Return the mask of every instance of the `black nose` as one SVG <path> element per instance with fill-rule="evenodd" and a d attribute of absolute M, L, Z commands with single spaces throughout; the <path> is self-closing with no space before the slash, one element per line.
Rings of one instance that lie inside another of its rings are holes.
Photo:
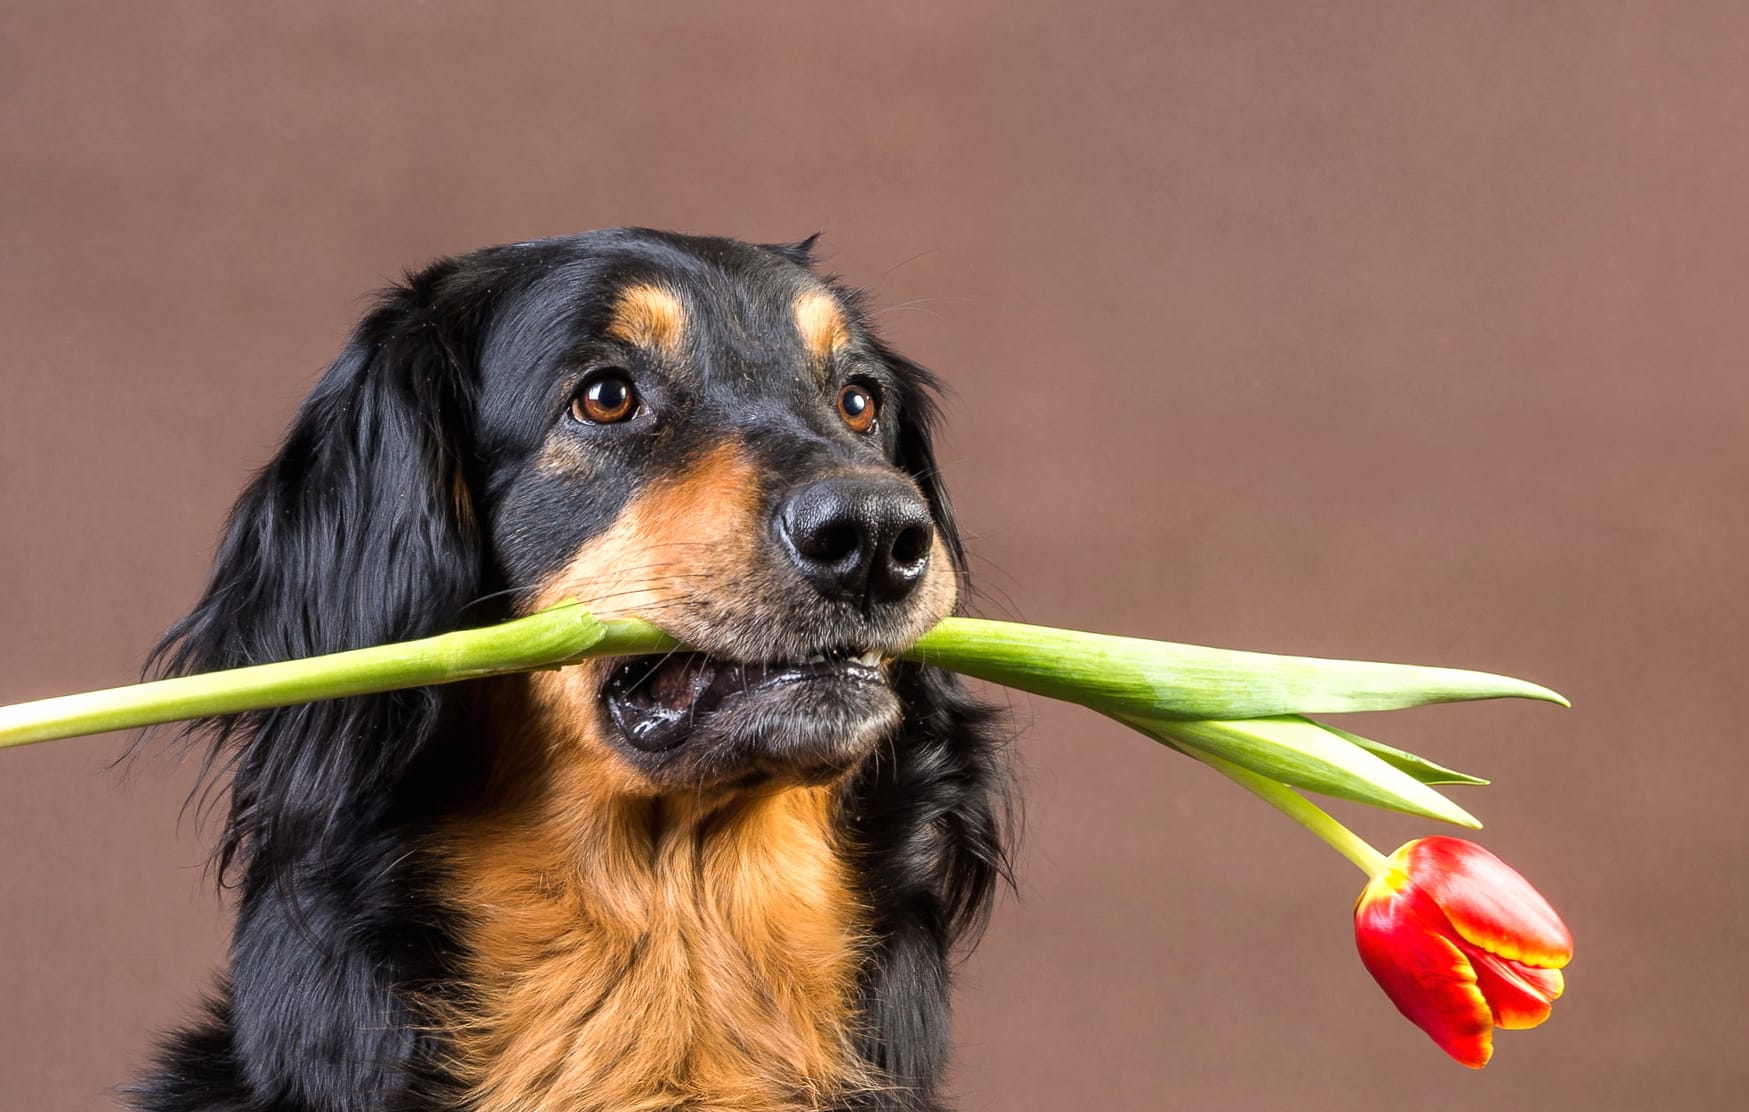
<path fill-rule="evenodd" d="M 910 486 L 890 480 L 835 478 L 807 483 L 791 492 L 777 515 L 778 531 L 794 565 L 822 595 L 863 606 L 900 601 L 914 590 L 927 569 L 934 531 L 928 506 Z"/>

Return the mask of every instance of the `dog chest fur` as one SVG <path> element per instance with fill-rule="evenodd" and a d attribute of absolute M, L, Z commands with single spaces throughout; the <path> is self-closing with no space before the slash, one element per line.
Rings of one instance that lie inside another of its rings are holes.
<path fill-rule="evenodd" d="M 861 918 L 834 840 L 835 788 L 794 787 L 711 806 L 669 799 L 599 798 L 600 780 L 575 767 L 537 794 L 460 834 L 448 847 L 468 919 L 469 987 L 449 1024 L 456 1036 L 456 1069 L 483 1112 L 542 1109 L 672 1109 L 774 1112 L 812 1108 L 860 1084 L 849 1024 L 854 1000 Z"/>

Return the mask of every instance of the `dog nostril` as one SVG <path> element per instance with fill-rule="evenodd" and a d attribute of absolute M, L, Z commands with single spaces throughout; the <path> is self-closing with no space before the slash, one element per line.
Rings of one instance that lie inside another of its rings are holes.
<path fill-rule="evenodd" d="M 895 538 L 891 550 L 891 557 L 895 564 L 905 567 L 911 567 L 928 557 L 933 539 L 933 530 L 930 526 L 913 524 L 901 529 Z"/>
<path fill-rule="evenodd" d="M 845 522 L 830 522 L 819 528 L 804 531 L 802 536 L 796 539 L 797 546 L 803 555 L 828 566 L 834 566 L 856 558 L 862 546 L 861 532 L 854 524 Z"/>

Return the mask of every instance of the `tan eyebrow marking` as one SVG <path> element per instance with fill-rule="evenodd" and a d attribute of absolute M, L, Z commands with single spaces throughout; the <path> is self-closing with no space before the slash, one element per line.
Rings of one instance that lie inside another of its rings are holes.
<path fill-rule="evenodd" d="M 641 284 L 628 287 L 621 293 L 607 328 L 608 335 L 628 343 L 652 349 L 672 357 L 679 353 L 686 328 L 686 313 L 678 296 L 671 290 L 655 284 Z"/>
<path fill-rule="evenodd" d="M 824 361 L 840 346 L 849 341 L 849 331 L 842 306 L 835 297 L 821 290 L 808 290 L 799 295 L 791 305 L 798 332 L 808 353 L 817 361 Z"/>

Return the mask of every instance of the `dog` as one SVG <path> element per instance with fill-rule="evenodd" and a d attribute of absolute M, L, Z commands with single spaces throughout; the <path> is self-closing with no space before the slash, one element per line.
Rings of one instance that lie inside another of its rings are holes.
<path fill-rule="evenodd" d="M 1001 720 L 943 672 L 898 658 L 963 596 L 966 561 L 931 447 L 936 381 L 877 337 L 858 294 L 815 270 L 812 241 L 777 246 L 620 228 L 482 250 L 425 267 L 382 295 L 298 411 L 278 454 L 249 484 L 229 518 L 204 595 L 154 650 L 152 674 L 172 676 L 308 656 L 488 624 L 574 598 L 600 617 L 640 615 L 690 650 L 266 711 L 194 725 L 209 781 L 229 779 L 228 810 L 214 860 L 238 901 L 228 965 L 198 1022 L 172 1035 L 129 1100 L 151 1112 L 327 1112 L 414 1109 L 743 1112 L 943 1110 L 952 957 L 975 939 L 1008 868 Z"/>

